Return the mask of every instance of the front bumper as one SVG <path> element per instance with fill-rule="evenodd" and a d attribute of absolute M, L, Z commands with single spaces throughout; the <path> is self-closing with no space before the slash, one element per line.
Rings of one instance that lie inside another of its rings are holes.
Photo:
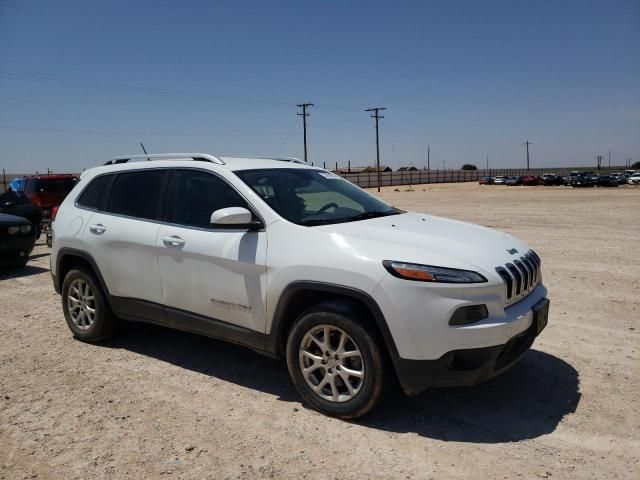
<path fill-rule="evenodd" d="M 548 299 L 540 300 L 546 302 L 546 310 L 543 318 L 535 319 L 527 330 L 514 336 L 506 344 L 489 347 L 457 350 L 448 352 L 436 360 L 411 360 L 399 358 L 394 359 L 395 366 L 399 381 L 405 393 L 410 396 L 415 395 L 430 387 L 462 387 L 475 385 L 497 376 L 504 372 L 520 360 L 546 325 L 548 316 Z"/>
<path fill-rule="evenodd" d="M 18 264 L 23 260 L 29 257 L 30 254 L 34 247 L 35 241 L 34 236 L 26 237 L 8 240 L 0 240 L 0 266 L 6 266 Z"/>

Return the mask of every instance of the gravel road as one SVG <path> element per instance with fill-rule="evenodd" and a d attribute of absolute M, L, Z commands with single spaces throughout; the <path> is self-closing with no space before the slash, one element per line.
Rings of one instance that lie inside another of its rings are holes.
<path fill-rule="evenodd" d="M 372 414 L 353 423 L 328 418 L 301 406 L 283 365 L 243 348 L 196 336 L 145 325 L 132 325 L 114 340 L 98 345 L 82 344 L 71 337 L 50 280 L 48 248 L 40 241 L 27 268 L 0 273 L 0 478 L 79 479 L 145 478 L 242 479 L 257 478 L 312 479 L 415 478 L 539 478 L 574 479 L 637 478 L 640 471 L 640 260 L 640 187 L 580 190 L 561 187 L 511 187 L 450 184 L 383 189 L 381 197 L 399 207 L 471 221 L 504 230 L 526 240 L 544 259 L 544 280 L 552 299 L 549 325 L 520 363 L 501 377 L 473 389 L 431 390 L 411 399 L 397 393 Z"/>

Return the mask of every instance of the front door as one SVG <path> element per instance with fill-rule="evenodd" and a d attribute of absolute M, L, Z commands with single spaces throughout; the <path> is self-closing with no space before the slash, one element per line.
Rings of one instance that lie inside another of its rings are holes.
<path fill-rule="evenodd" d="M 218 335 L 217 329 L 238 327 L 263 334 L 265 330 L 266 260 L 267 239 L 265 231 L 256 231 L 210 228 L 210 214 L 217 209 L 235 206 L 249 208 L 246 201 L 233 187 L 220 177 L 210 172 L 196 169 L 181 169 L 173 171 L 165 211 L 166 224 L 161 226 L 157 238 L 158 259 L 164 303 L 168 308 L 169 321 L 177 328 Z"/>

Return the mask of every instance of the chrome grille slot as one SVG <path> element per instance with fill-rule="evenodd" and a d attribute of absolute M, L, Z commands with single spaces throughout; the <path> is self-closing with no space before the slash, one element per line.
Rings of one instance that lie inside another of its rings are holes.
<path fill-rule="evenodd" d="M 505 283 L 507 296 L 508 299 L 512 298 L 513 294 L 513 280 L 511 276 L 504 267 L 497 267 L 496 270 L 501 277 Z"/>
<path fill-rule="evenodd" d="M 514 266 L 512 263 L 505 264 L 515 281 L 515 295 L 516 297 L 520 295 L 522 290 L 522 276 L 518 268 Z"/>
<path fill-rule="evenodd" d="M 518 259 L 514 259 L 512 263 L 507 263 L 503 266 L 496 267 L 495 270 L 501 278 L 505 285 L 506 305 L 512 304 L 527 296 L 537 285 L 541 279 L 541 262 L 539 257 L 534 251 L 530 250 Z"/>
<path fill-rule="evenodd" d="M 530 288 L 529 279 L 529 275 L 528 271 L 520 260 L 515 260 L 514 262 L 515 266 L 519 269 L 523 277 L 523 285 L 522 290 L 523 292 L 529 289 Z"/>

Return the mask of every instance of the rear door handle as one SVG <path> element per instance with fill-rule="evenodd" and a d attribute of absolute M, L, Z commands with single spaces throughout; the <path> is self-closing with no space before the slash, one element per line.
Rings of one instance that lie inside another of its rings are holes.
<path fill-rule="evenodd" d="M 92 233 L 97 234 L 101 234 L 105 232 L 107 230 L 105 226 L 101 224 L 92 224 L 94 225 L 89 225 L 89 228 Z"/>
<path fill-rule="evenodd" d="M 185 240 L 180 237 L 176 235 L 171 235 L 173 236 L 166 236 L 162 237 L 162 240 L 165 245 L 170 246 L 175 246 L 177 247 L 185 245 Z"/>

